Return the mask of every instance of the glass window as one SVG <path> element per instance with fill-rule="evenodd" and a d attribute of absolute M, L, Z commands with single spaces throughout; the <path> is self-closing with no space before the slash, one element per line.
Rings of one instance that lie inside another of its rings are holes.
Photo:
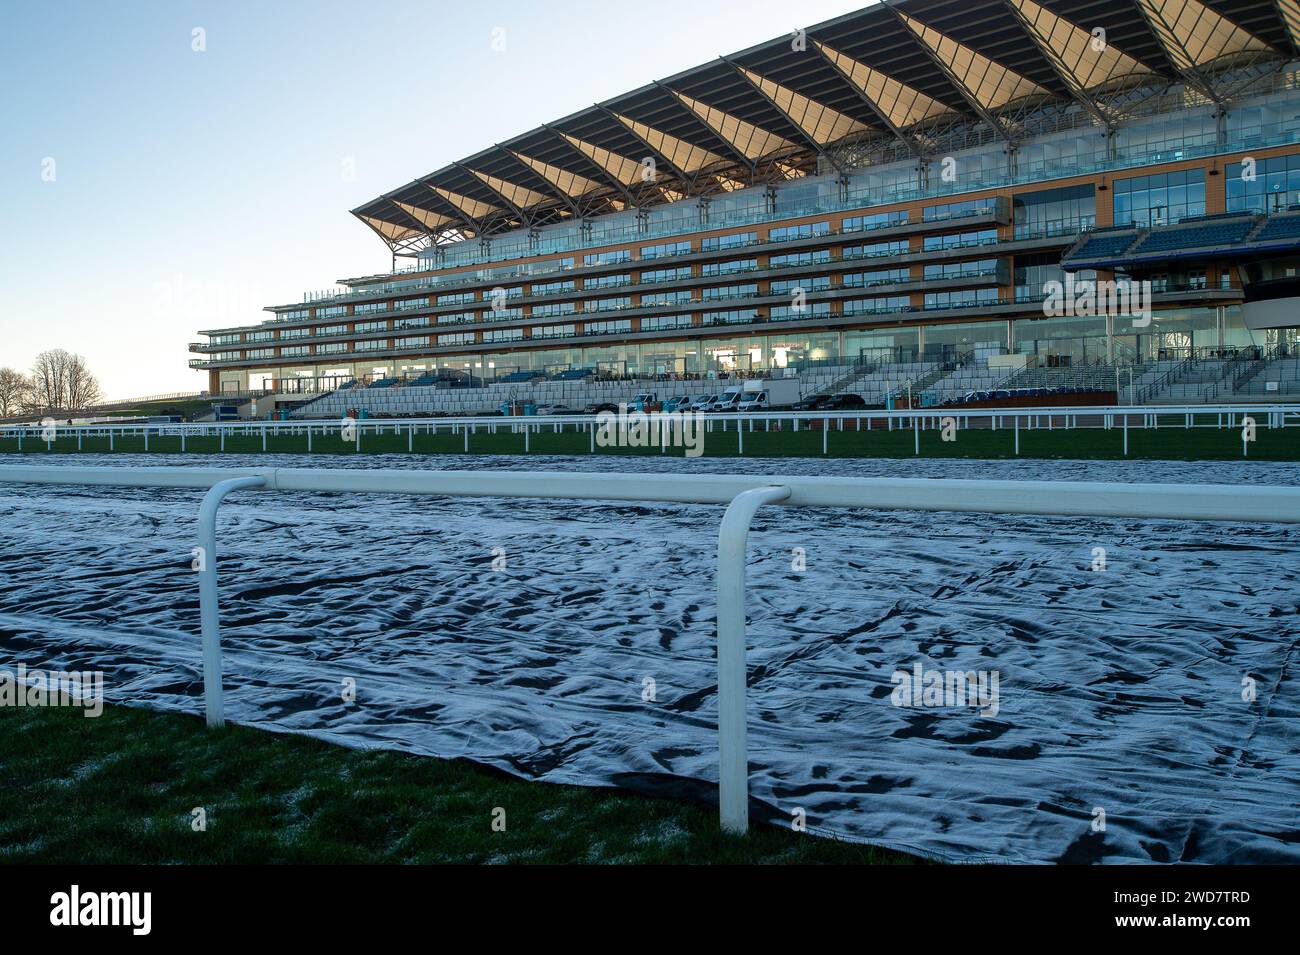
<path fill-rule="evenodd" d="M 845 274 L 841 283 L 843 287 L 856 288 L 868 288 L 873 286 L 895 284 L 911 280 L 910 271 L 906 268 L 878 270 L 868 272 Z"/>
<path fill-rule="evenodd" d="M 617 250 L 584 254 L 584 264 L 589 266 L 615 264 L 629 261 L 631 257 L 630 250 Z"/>
<path fill-rule="evenodd" d="M 1283 211 L 1300 204 L 1300 153 L 1255 160 L 1253 165 L 1241 162 L 1228 164 L 1225 171 L 1226 208 L 1227 212 L 1248 212 L 1270 214 Z"/>
<path fill-rule="evenodd" d="M 769 231 L 768 242 L 780 242 L 826 235 L 830 234 L 830 224 L 828 220 L 820 222 L 774 228 Z"/>
<path fill-rule="evenodd" d="M 1016 238 L 1041 235 L 1073 234 L 1095 225 L 1095 198 L 1094 185 L 1090 184 L 1018 194 L 1012 199 Z"/>
<path fill-rule="evenodd" d="M 883 257 L 909 254 L 911 250 L 907 240 L 891 241 L 844 248 L 842 252 L 842 259 Z"/>
<path fill-rule="evenodd" d="M 934 280 L 988 276 L 995 274 L 1000 260 L 994 259 L 966 262 L 953 262 L 928 265 L 924 266 L 924 278 L 928 280 Z"/>
<path fill-rule="evenodd" d="M 908 221 L 908 210 L 896 210 L 889 212 L 859 216 L 847 217 L 842 221 L 841 232 L 863 231 L 905 225 Z"/>
<path fill-rule="evenodd" d="M 701 268 L 701 276 L 715 276 L 757 270 L 758 266 L 756 258 L 717 263 L 706 263 Z"/>
<path fill-rule="evenodd" d="M 1114 184 L 1114 225 L 1133 223 L 1145 227 L 1164 225 L 1185 218 L 1205 215 L 1205 174 L 1203 169 L 1191 169 L 1170 173 L 1116 180 Z"/>
<path fill-rule="evenodd" d="M 996 228 L 973 231 L 926 236 L 923 243 L 924 251 L 931 251 L 955 248 L 973 247 L 983 245 L 994 244 L 999 240 Z"/>
<path fill-rule="evenodd" d="M 929 309 L 944 309 L 966 307 L 984 304 L 995 304 L 998 300 L 998 291 L 995 287 L 994 288 L 968 289 L 952 291 L 926 293 L 924 297 L 924 308 Z"/>
<path fill-rule="evenodd" d="M 825 249 L 811 251 L 770 256 L 769 263 L 769 268 L 780 268 L 825 263 L 830 261 L 830 250 Z"/>
<path fill-rule="evenodd" d="M 719 251 L 757 243 L 757 232 L 746 232 L 705 238 L 701 240 L 701 251 Z"/>
<path fill-rule="evenodd" d="M 980 199 L 963 201 L 925 207 L 923 215 L 924 221 L 937 221 L 993 214 L 996 207 L 996 198 L 990 197 Z"/>

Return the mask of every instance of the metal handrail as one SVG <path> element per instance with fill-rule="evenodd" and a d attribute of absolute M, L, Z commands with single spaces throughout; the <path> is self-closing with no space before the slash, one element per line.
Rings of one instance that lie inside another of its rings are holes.
<path fill-rule="evenodd" d="M 748 764 L 747 760 L 745 570 L 747 536 L 756 510 L 765 504 L 802 507 L 841 507 L 1119 518 L 1300 523 L 1300 488 L 1253 486 L 1245 496 L 1236 485 L 1189 485 L 852 478 L 779 476 L 758 478 L 735 475 L 656 475 L 530 471 L 414 471 L 410 470 L 49 467 L 0 467 L 0 483 L 63 485 L 207 488 L 199 514 L 200 610 L 202 619 L 205 708 L 208 726 L 225 724 L 218 603 L 215 521 L 221 501 L 234 490 L 367 493 L 510 498 L 728 504 L 720 525 L 716 576 L 717 600 L 720 825 L 725 832 L 744 833 L 748 827 Z"/>

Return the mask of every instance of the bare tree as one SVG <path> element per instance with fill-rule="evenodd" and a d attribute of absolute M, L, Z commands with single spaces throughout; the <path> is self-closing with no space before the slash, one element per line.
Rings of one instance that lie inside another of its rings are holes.
<path fill-rule="evenodd" d="M 101 387 L 82 356 L 73 354 L 69 363 L 66 374 L 67 404 L 68 409 L 82 410 L 103 400 Z"/>
<path fill-rule="evenodd" d="M 26 410 L 30 395 L 30 381 L 23 373 L 11 368 L 0 368 L 0 416 L 8 417 L 16 415 Z"/>
<path fill-rule="evenodd" d="M 61 349 L 54 349 L 40 353 L 36 358 L 31 377 L 32 402 L 33 410 L 41 411 L 64 410 L 79 410 L 100 400 L 102 394 L 96 378 L 89 370 L 84 358 Z"/>

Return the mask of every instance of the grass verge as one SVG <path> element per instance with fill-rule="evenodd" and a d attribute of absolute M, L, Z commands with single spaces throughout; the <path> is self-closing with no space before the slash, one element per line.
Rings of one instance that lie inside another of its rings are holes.
<path fill-rule="evenodd" d="M 97 719 L 72 709 L 0 709 L 0 861 L 12 863 L 107 864 L 310 863 L 914 863 L 919 860 L 898 853 L 760 825 L 744 838 L 722 836 L 712 808 L 618 791 L 529 782 L 467 763 L 384 751 L 346 749 L 306 737 L 273 734 L 237 726 L 210 732 L 198 718 L 109 705 Z M 505 832 L 492 831 L 493 811 L 505 809 Z M 206 812 L 206 831 L 193 831 L 194 808 Z"/>

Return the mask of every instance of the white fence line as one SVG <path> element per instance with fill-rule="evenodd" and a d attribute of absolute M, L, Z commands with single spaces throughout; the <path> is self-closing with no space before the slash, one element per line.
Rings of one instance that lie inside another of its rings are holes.
<path fill-rule="evenodd" d="M 1247 418 L 1263 429 L 1294 428 L 1299 409 L 1293 404 L 1225 404 L 1173 406 L 1099 406 L 959 409 L 943 408 L 889 410 L 845 409 L 839 411 L 711 413 L 701 414 L 706 434 L 734 433 L 737 454 L 744 455 L 744 432 L 821 429 L 823 454 L 829 454 L 829 431 L 907 430 L 913 432 L 914 455 L 921 454 L 920 431 L 940 429 L 949 418 L 957 431 L 980 429 L 1013 431 L 1013 452 L 1018 455 L 1020 430 L 1071 430 L 1083 427 L 1123 430 L 1123 454 L 1128 455 L 1128 429 L 1135 426 L 1150 430 L 1165 427 L 1235 429 Z M 464 453 L 470 453 L 472 435 L 507 433 L 523 435 L 525 453 L 531 453 L 530 435 L 551 432 L 587 433 L 592 453 L 596 451 L 597 415 L 574 415 L 332 419 L 267 421 L 61 425 L 55 422 L 44 425 L 0 426 L 0 439 L 17 439 L 17 451 L 28 450 L 33 440 L 51 450 L 56 440 L 75 436 L 79 452 L 85 438 L 107 438 L 112 452 L 119 437 L 143 437 L 144 450 L 148 453 L 150 437 L 180 437 L 180 451 L 186 451 L 186 438 L 218 436 L 223 453 L 227 435 L 260 437 L 262 450 L 268 450 L 268 437 L 304 436 L 308 453 L 313 450 L 313 437 L 346 434 L 346 440 L 362 452 L 365 435 L 406 435 L 408 451 L 413 451 L 416 434 L 462 436 Z M 1241 440 L 1242 454 L 1248 455 L 1247 441 Z"/>
<path fill-rule="evenodd" d="M 145 468 L 0 466 L 0 484 L 83 485 L 208 489 L 199 511 L 198 551 L 205 710 L 209 726 L 224 725 L 217 577 L 216 516 L 222 499 L 235 490 L 367 493 L 478 497 L 728 504 L 720 525 L 716 579 L 717 599 L 720 824 L 726 832 L 744 833 L 748 826 L 748 774 L 746 732 L 746 660 L 745 574 L 747 537 L 754 514 L 764 504 L 798 507 L 846 507 L 1121 518 L 1300 523 L 1300 488 L 1269 486 L 1185 485 L 713 475 L 655 475 L 567 472 L 446 471 L 254 468 Z"/>

